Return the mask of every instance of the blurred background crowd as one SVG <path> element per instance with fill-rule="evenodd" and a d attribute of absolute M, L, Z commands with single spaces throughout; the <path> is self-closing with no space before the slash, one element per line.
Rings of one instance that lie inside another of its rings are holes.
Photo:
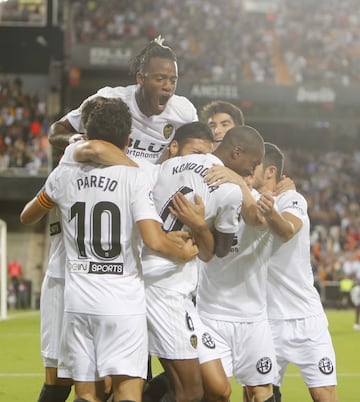
<path fill-rule="evenodd" d="M 168 43 L 177 44 L 174 48 L 178 55 L 180 71 L 184 75 L 194 75 L 197 79 L 222 80 L 253 80 L 258 82 L 275 81 L 279 83 L 302 82 L 320 79 L 327 82 L 345 85 L 360 81 L 360 8 L 357 0 L 306 0 L 302 1 L 286 0 L 268 2 L 272 7 L 265 13 L 247 13 L 246 1 L 238 0 L 227 0 L 225 4 L 216 0 L 161 0 L 154 2 L 135 2 L 128 0 L 75 0 L 72 6 L 73 41 L 84 43 L 107 43 L 111 42 L 134 46 L 140 45 L 160 34 L 164 35 Z"/>

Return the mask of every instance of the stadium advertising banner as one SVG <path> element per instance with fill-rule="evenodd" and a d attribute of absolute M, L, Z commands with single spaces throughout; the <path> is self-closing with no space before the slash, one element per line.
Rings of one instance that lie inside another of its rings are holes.
<path fill-rule="evenodd" d="M 71 60 L 72 64 L 82 69 L 111 69 L 128 68 L 128 62 L 133 56 L 133 52 L 130 47 L 120 47 L 116 44 L 112 45 L 107 43 L 105 44 L 100 44 L 91 46 L 80 44 L 76 44 L 72 45 L 72 53 Z"/>

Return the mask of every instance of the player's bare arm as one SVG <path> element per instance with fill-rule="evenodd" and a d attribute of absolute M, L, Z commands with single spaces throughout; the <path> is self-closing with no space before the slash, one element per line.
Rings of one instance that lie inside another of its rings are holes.
<path fill-rule="evenodd" d="M 39 194 L 26 204 L 22 211 L 20 215 L 20 220 L 22 224 L 28 225 L 36 223 L 42 219 L 49 211 L 51 209 L 56 205 L 48 196 L 45 191 L 41 191 Z"/>
<path fill-rule="evenodd" d="M 179 192 L 173 197 L 173 207 L 170 206 L 170 212 L 176 217 L 185 225 L 189 227 L 196 243 L 199 249 L 199 253 L 198 257 L 205 262 L 209 261 L 214 256 L 215 250 L 215 239 L 205 220 L 205 208 L 201 197 L 195 194 L 194 200 L 195 204 L 189 201 L 183 194 Z"/>
<path fill-rule="evenodd" d="M 63 151 L 69 143 L 69 139 L 73 136 L 72 135 L 77 133 L 77 132 L 70 123 L 67 119 L 63 120 L 60 120 L 53 123 L 50 127 L 48 135 L 49 141 L 52 146 Z"/>
<path fill-rule="evenodd" d="M 177 262 L 184 263 L 193 259 L 199 253 L 198 247 L 194 244 L 191 238 L 184 241 L 183 245 L 179 246 L 178 242 L 174 242 L 169 238 L 167 237 L 160 224 L 156 221 L 147 219 L 138 221 L 137 225 L 145 245 L 153 251 L 160 253 L 164 256 Z"/>
<path fill-rule="evenodd" d="M 264 222 L 261 215 L 258 212 L 256 201 L 251 192 L 243 177 L 239 175 L 232 170 L 224 166 L 219 165 L 215 165 L 210 169 L 209 169 L 206 175 L 205 180 L 208 184 L 215 184 L 220 185 L 224 183 L 231 183 L 235 184 L 239 186 L 242 192 L 243 196 L 243 201 L 241 211 L 241 215 L 245 222 L 246 223 L 252 226 L 263 226 Z"/>
<path fill-rule="evenodd" d="M 289 212 L 279 213 L 274 206 L 274 198 L 270 192 L 265 192 L 260 198 L 257 203 L 259 210 L 263 215 L 271 231 L 277 236 L 284 242 L 288 241 L 301 229 L 302 225 L 302 221 Z"/>
<path fill-rule="evenodd" d="M 107 141 L 99 140 L 88 140 L 78 145 L 74 151 L 73 156 L 76 161 L 83 163 L 94 163 L 108 166 L 119 165 L 138 167 L 136 163 L 126 156 L 123 150 Z"/>

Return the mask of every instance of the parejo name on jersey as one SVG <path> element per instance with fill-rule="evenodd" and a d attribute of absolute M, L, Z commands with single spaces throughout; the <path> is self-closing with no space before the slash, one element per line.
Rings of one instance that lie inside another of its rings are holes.
<path fill-rule="evenodd" d="M 108 190 L 112 192 L 116 189 L 118 185 L 118 181 L 108 177 L 102 176 L 91 175 L 89 176 L 85 176 L 77 179 L 77 184 L 78 190 L 86 189 L 91 188 L 99 188 L 103 190 L 103 191 L 107 191 Z"/>

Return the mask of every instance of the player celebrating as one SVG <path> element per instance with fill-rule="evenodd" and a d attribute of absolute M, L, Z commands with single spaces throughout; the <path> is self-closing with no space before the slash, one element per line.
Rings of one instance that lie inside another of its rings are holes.
<path fill-rule="evenodd" d="M 335 354 L 328 328 L 328 322 L 318 293 L 313 284 L 314 279 L 310 260 L 310 225 L 305 198 L 295 190 L 285 191 L 274 199 L 273 194 L 275 184 L 274 179 L 264 178 L 263 186 L 259 189 L 262 194 L 258 202 L 258 206 L 274 236 L 273 248 L 269 263 L 267 289 L 267 309 L 272 331 L 276 354 L 278 370 L 274 380 L 276 401 L 281 401 L 281 395 L 279 391 L 286 369 L 289 363 L 297 365 L 308 388 L 313 401 L 324 402 L 336 402 L 336 369 Z"/>
<path fill-rule="evenodd" d="M 22 223 L 33 223 L 42 217 L 56 202 L 61 210 L 65 244 L 68 261 L 65 285 L 65 310 L 60 370 L 66 368 L 75 382 L 75 390 L 79 401 L 99 401 L 102 396 L 97 381 L 108 375 L 112 377 L 115 401 L 140 401 L 147 365 L 147 338 L 143 282 L 140 275 L 136 239 L 138 235 L 137 227 L 146 245 L 150 248 L 171 258 L 184 262 L 193 258 L 198 251 L 191 240 L 172 242 L 162 231 L 159 218 L 154 208 L 147 180 L 139 169 L 131 167 L 97 167 L 64 162 L 50 174 L 45 186 L 46 190 L 27 204 L 21 216 Z M 131 127 L 131 116 L 126 105 L 119 98 L 106 100 L 96 107 L 87 124 L 87 133 L 90 138 L 108 140 L 125 151 Z"/>
<path fill-rule="evenodd" d="M 165 148 L 171 140 L 176 129 L 185 123 L 198 120 L 196 109 L 188 99 L 175 94 L 178 77 L 177 63 L 176 56 L 172 49 L 163 45 L 163 39 L 159 38 L 150 42 L 134 59 L 130 71 L 136 78 L 136 84 L 125 87 L 104 87 L 88 99 L 96 96 L 120 98 L 128 105 L 133 119 L 128 154 L 132 159 L 145 159 L 154 163 L 160 158 Z M 72 111 L 51 126 L 49 134 L 49 140 L 51 144 L 59 148 L 63 149 L 67 146 L 69 137 L 76 133 L 83 133 L 84 129 L 81 124 L 81 111 L 83 103 L 79 108 Z"/>
<path fill-rule="evenodd" d="M 247 175 L 253 173 L 254 169 L 262 160 L 264 149 L 262 138 L 256 130 L 247 126 L 238 126 L 230 130 L 214 154 L 185 156 L 170 159 L 161 165 L 158 179 L 154 188 L 154 200 L 158 211 L 164 222 L 164 228 L 168 231 L 181 229 L 184 225 L 172 214 L 174 204 L 181 204 L 183 196 L 189 197 L 196 201 L 200 195 L 204 203 L 206 223 L 191 222 L 192 233 L 199 247 L 199 257 L 207 262 L 213 255 L 222 256 L 227 255 L 233 241 L 233 233 L 237 231 L 242 199 L 242 194 L 239 187 L 230 183 L 222 185 L 207 185 L 204 181 L 205 172 L 214 164 L 224 164 L 241 174 Z M 193 274 L 196 270 L 196 264 L 178 265 L 144 250 L 143 262 L 148 310 L 150 353 L 159 358 L 172 385 L 172 390 L 176 400 L 190 401 L 202 397 L 202 389 L 198 356 L 198 342 L 213 344 L 212 339 L 199 332 L 202 326 L 192 301 L 192 294 L 196 285 Z"/>
<path fill-rule="evenodd" d="M 214 148 L 215 150 L 220 143 L 228 130 L 236 125 L 244 125 L 244 117 L 242 111 L 237 107 L 231 103 L 225 101 L 217 100 L 204 105 L 200 113 L 200 120 L 208 124 L 212 131 L 214 136 Z"/>

